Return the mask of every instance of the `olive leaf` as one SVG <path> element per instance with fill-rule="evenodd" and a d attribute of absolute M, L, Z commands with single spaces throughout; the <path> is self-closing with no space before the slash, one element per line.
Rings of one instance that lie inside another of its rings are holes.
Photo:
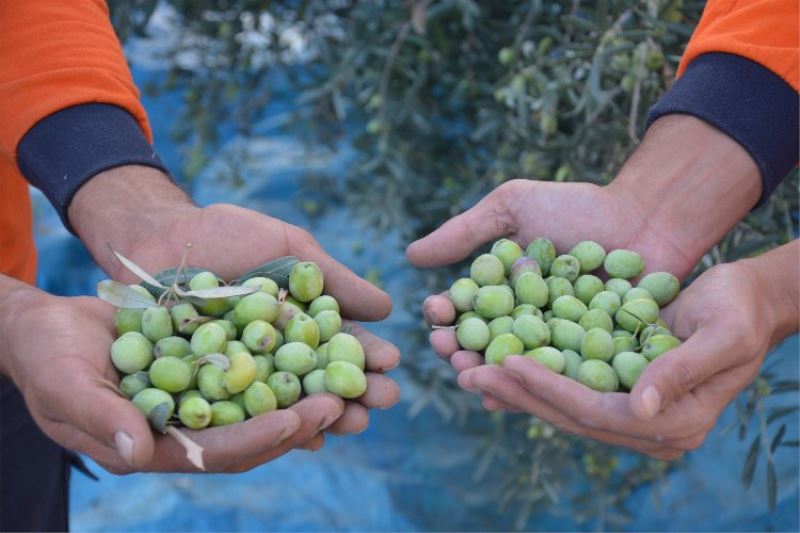
<path fill-rule="evenodd" d="M 173 426 L 168 426 L 165 431 L 167 433 L 171 436 L 185 449 L 187 459 L 195 466 L 201 470 L 205 470 L 203 459 L 203 447 L 199 445 L 178 429 Z"/>
<path fill-rule="evenodd" d="M 754 439 L 749 450 L 742 473 L 742 483 L 748 488 L 752 483 L 753 478 L 761 445 L 761 435 L 757 435 Z"/>
<path fill-rule="evenodd" d="M 156 287 L 163 289 L 167 289 L 167 287 L 162 284 L 142 268 L 132 261 L 128 259 L 119 253 L 112 249 L 114 254 L 125 267 L 144 281 Z"/>
<path fill-rule="evenodd" d="M 770 458 L 767 464 L 767 495 L 769 510 L 773 512 L 776 506 L 777 488 L 777 482 L 774 464 Z"/>
<path fill-rule="evenodd" d="M 157 405 L 151 410 L 147 416 L 147 418 L 151 426 L 158 431 L 163 434 L 167 432 L 167 423 L 174 408 L 173 406 L 166 402 L 164 402 Z"/>
<path fill-rule="evenodd" d="M 297 257 L 291 256 L 287 256 L 278 258 L 265 263 L 249 271 L 231 283 L 233 285 L 239 285 L 251 278 L 256 277 L 266 277 L 273 280 L 281 287 L 287 288 L 290 270 L 300 261 Z"/>
<path fill-rule="evenodd" d="M 228 286 L 186 291 L 183 295 L 203 299 L 212 299 L 225 298 L 235 296 L 244 296 L 258 291 L 258 287 Z"/>
<path fill-rule="evenodd" d="M 111 280 L 102 280 L 97 285 L 97 291 L 98 297 L 115 306 L 121 308 L 142 309 L 159 307 L 157 303 L 147 298 L 135 290 L 124 284 Z"/>

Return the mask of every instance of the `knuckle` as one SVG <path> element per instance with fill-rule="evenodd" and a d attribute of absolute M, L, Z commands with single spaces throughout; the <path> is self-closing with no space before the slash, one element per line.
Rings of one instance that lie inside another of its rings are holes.
<path fill-rule="evenodd" d="M 695 364 L 686 360 L 682 359 L 676 362 L 672 370 L 672 378 L 678 394 L 679 395 L 689 391 L 696 387 L 699 381 L 700 376 Z"/>

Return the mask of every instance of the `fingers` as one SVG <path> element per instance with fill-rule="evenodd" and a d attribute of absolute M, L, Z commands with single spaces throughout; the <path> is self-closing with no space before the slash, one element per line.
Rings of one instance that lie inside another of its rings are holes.
<path fill-rule="evenodd" d="M 351 270 L 328 255 L 314 241 L 313 245 L 303 247 L 298 253 L 302 259 L 316 262 L 323 272 L 325 284 L 325 292 L 335 297 L 341 306 L 342 315 L 354 320 L 367 321 L 376 321 L 384 319 L 391 313 L 392 303 L 388 294 L 357 275 Z"/>
<path fill-rule="evenodd" d="M 675 401 L 716 374 L 747 361 L 750 355 L 731 343 L 735 336 L 719 327 L 706 327 L 697 331 L 684 343 L 654 359 L 645 369 L 630 394 L 631 409 L 636 416 L 642 420 L 650 420 L 667 408 Z"/>
<path fill-rule="evenodd" d="M 440 294 L 427 297 L 423 303 L 423 315 L 426 322 L 430 325 L 439 325 L 446 326 L 454 323 L 456 318 L 456 310 L 445 293 Z"/>
<path fill-rule="evenodd" d="M 465 258 L 474 250 L 488 241 L 514 233 L 516 224 L 508 206 L 509 186 L 507 184 L 497 188 L 470 209 L 455 217 L 427 236 L 410 244 L 405 253 L 412 264 L 422 267 L 428 267 L 445 265 Z"/>
<path fill-rule="evenodd" d="M 360 325 L 350 322 L 351 334 L 358 338 L 365 352 L 367 370 L 375 372 L 385 372 L 394 368 L 400 363 L 400 351 L 392 344 L 371 333 Z"/>
<path fill-rule="evenodd" d="M 429 336 L 429 341 L 434 350 L 440 357 L 445 358 L 449 357 L 454 353 L 460 349 L 459 345 L 456 338 L 456 334 L 454 329 L 438 329 L 432 331 Z"/>
<path fill-rule="evenodd" d="M 399 387 L 393 380 L 381 374 L 366 373 L 367 383 L 367 390 L 362 396 L 358 398 L 358 402 L 368 408 L 377 408 L 386 409 L 396 404 L 399 398 Z"/>
<path fill-rule="evenodd" d="M 510 356 L 505 359 L 503 368 L 516 376 L 531 396 L 541 401 L 548 401 L 559 408 L 559 412 L 575 421 L 579 425 L 596 431 L 600 431 L 637 438 L 661 441 L 667 438 L 676 439 L 686 437 L 696 433 L 695 420 L 700 418 L 694 413 L 690 416 L 684 411 L 672 409 L 653 420 L 645 422 L 633 415 L 628 395 L 623 393 L 600 393 L 564 376 L 555 374 L 529 358 L 522 356 Z"/>
<path fill-rule="evenodd" d="M 357 434 L 362 432 L 368 427 L 369 415 L 366 407 L 357 402 L 346 402 L 344 414 L 334 423 L 328 428 L 328 432 L 336 435 Z"/>
<path fill-rule="evenodd" d="M 134 469 L 143 468 L 150 462 L 154 452 L 154 441 L 151 430 L 145 417 L 132 403 L 96 381 L 87 373 L 74 372 L 73 370 L 60 386 L 52 387 L 58 396 L 47 403 L 58 410 L 58 419 L 75 427 L 94 439 L 99 443 L 114 449 L 125 464 Z"/>
<path fill-rule="evenodd" d="M 487 365 L 462 373 L 459 377 L 459 385 L 468 390 L 476 390 L 483 393 L 483 405 L 492 410 L 502 409 L 509 405 L 514 410 L 528 412 L 564 431 L 612 444 L 632 449 L 638 452 L 665 459 L 681 455 L 682 450 L 664 443 L 628 437 L 609 432 L 599 431 L 583 426 L 562 413 L 554 406 L 533 396 L 521 384 L 502 368 L 494 365 Z M 544 372 L 553 373 L 542 366 Z"/>
<path fill-rule="evenodd" d="M 479 353 L 472 351 L 460 350 L 452 354 L 450 362 L 453 368 L 460 373 L 466 370 L 482 365 L 484 362 L 484 358 Z"/>

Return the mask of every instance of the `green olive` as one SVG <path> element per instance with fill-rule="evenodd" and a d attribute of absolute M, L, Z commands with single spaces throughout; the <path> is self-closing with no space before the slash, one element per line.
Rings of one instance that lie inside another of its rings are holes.
<path fill-rule="evenodd" d="M 613 320 L 609 314 L 605 311 L 600 309 L 589 309 L 578 321 L 579 325 L 587 331 L 594 328 L 600 328 L 605 330 L 610 333 L 612 332 L 614 327 Z"/>
<path fill-rule="evenodd" d="M 485 359 L 487 364 L 502 365 L 505 358 L 509 355 L 515 354 L 520 355 L 524 353 L 524 346 L 521 340 L 511 333 L 507 333 L 498 336 L 487 346 L 485 353 Z"/>
<path fill-rule="evenodd" d="M 615 278 L 630 279 L 640 275 L 644 268 L 644 264 L 641 256 L 637 253 L 632 251 L 621 249 L 610 251 L 604 261 L 604 267 L 609 276 Z"/>
<path fill-rule="evenodd" d="M 365 394 L 367 387 L 367 383 L 365 374 L 359 367 L 346 361 L 331 361 L 324 372 L 324 384 L 326 390 L 343 398 L 348 399 L 353 399 Z"/>
<path fill-rule="evenodd" d="M 605 311 L 610 316 L 614 316 L 617 311 L 621 306 L 622 303 L 621 298 L 616 292 L 605 290 L 598 293 L 593 297 L 588 305 L 590 311 L 596 309 Z"/>
<path fill-rule="evenodd" d="M 582 341 L 586 331 L 577 323 L 564 319 L 554 317 L 548 324 L 551 335 L 551 345 L 561 350 L 567 349 L 580 352 Z"/>
<path fill-rule="evenodd" d="M 518 301 L 522 304 L 529 304 L 539 308 L 544 307 L 548 302 L 550 291 L 548 285 L 540 275 L 534 272 L 526 272 L 517 277 L 514 287 L 514 293 Z"/>
<path fill-rule="evenodd" d="M 547 345 L 550 341 L 550 331 L 544 321 L 537 317 L 530 315 L 522 315 L 513 321 L 513 334 L 522 341 L 524 348 L 529 350 Z"/>
<path fill-rule="evenodd" d="M 646 342 L 642 345 L 642 355 L 651 361 L 666 352 L 679 346 L 681 342 L 679 339 L 673 336 L 669 335 L 656 334 L 649 337 Z"/>
<path fill-rule="evenodd" d="M 599 328 L 596 328 L 586 331 L 581 344 L 581 355 L 584 360 L 597 359 L 604 361 L 610 361 L 614 354 L 614 343 L 611 334 L 606 330 Z"/>
<path fill-rule="evenodd" d="M 580 264 L 581 272 L 590 272 L 595 270 L 603 264 L 606 256 L 606 251 L 601 245 L 593 241 L 582 241 L 573 247 L 569 254 L 577 258 Z"/>
<path fill-rule="evenodd" d="M 643 355 L 629 351 L 625 351 L 615 355 L 612 361 L 612 366 L 619 378 L 620 383 L 629 390 L 633 388 L 636 382 L 648 363 L 648 361 Z"/>
<path fill-rule="evenodd" d="M 559 374 L 563 373 L 566 367 L 566 359 L 563 353 L 557 349 L 550 346 L 542 346 L 526 352 L 525 355 L 537 361 L 556 373 Z"/>
<path fill-rule="evenodd" d="M 489 254 L 483 254 L 474 260 L 470 268 L 470 277 L 479 287 L 500 285 L 504 279 L 505 271 L 504 265 L 496 256 Z"/>
<path fill-rule="evenodd" d="M 172 321 L 170 315 L 169 310 L 164 307 L 154 307 L 145 309 L 142 315 L 142 333 L 152 342 L 156 342 L 161 339 L 171 336 L 173 333 Z"/>
<path fill-rule="evenodd" d="M 605 286 L 605 291 L 610 291 L 615 293 L 622 299 L 632 287 L 631 283 L 625 279 L 615 278 L 611 278 L 606 281 Z"/>
<path fill-rule="evenodd" d="M 275 368 L 281 371 L 285 371 L 290 372 L 300 377 L 308 373 L 316 367 L 317 361 L 315 350 L 311 347 L 301 342 L 290 342 L 285 344 L 276 351 L 274 359 Z"/>
<path fill-rule="evenodd" d="M 318 347 L 320 339 L 320 330 L 317 322 L 307 314 L 303 313 L 296 316 L 288 322 L 284 330 L 285 342 L 288 343 L 300 342 L 310 346 L 313 350 Z"/>
<path fill-rule="evenodd" d="M 352 363 L 362 370 L 365 370 L 366 359 L 363 347 L 357 338 L 347 333 L 338 333 L 329 340 L 327 352 L 329 362 L 340 361 L 346 361 Z"/>
<path fill-rule="evenodd" d="M 224 330 L 220 325 L 210 322 L 201 325 L 195 331 L 191 338 L 190 344 L 193 353 L 199 356 L 206 355 L 210 353 L 223 353 L 226 346 L 226 335 Z"/>
<path fill-rule="evenodd" d="M 527 256 L 532 258 L 539 264 L 542 275 L 548 275 L 550 271 L 551 265 L 556 257 L 556 250 L 553 242 L 545 238 L 537 238 L 528 245 L 525 252 Z"/>
<path fill-rule="evenodd" d="M 302 391 L 302 386 L 297 376 L 293 373 L 282 371 L 277 371 L 268 378 L 267 384 L 276 396 L 277 404 L 279 408 L 285 408 L 290 406 L 297 402 Z"/>
<path fill-rule="evenodd" d="M 474 309 L 483 317 L 487 319 L 491 319 L 510 314 L 514 307 L 514 295 L 510 288 L 505 286 L 483 286 L 477 292 L 474 304 Z"/>
<path fill-rule="evenodd" d="M 458 325 L 456 329 L 456 335 L 459 345 L 466 350 L 478 351 L 482 351 L 488 346 L 490 339 L 490 328 L 484 321 L 478 318 L 471 318 Z"/>
<path fill-rule="evenodd" d="M 566 295 L 558 298 L 552 303 L 552 308 L 555 317 L 566 319 L 577 323 L 580 319 L 588 310 L 585 304 L 575 297 L 570 295 Z"/>
<path fill-rule="evenodd" d="M 476 282 L 469 278 L 460 278 L 451 285 L 448 296 L 455 309 L 460 312 L 470 311 L 472 309 L 474 300 L 479 287 Z"/>
<path fill-rule="evenodd" d="M 499 259 L 503 265 L 505 274 L 508 275 L 514 262 L 523 256 L 523 252 L 518 244 L 508 239 L 502 239 L 495 242 L 490 253 Z"/>
<path fill-rule="evenodd" d="M 340 314 L 340 307 L 337 300 L 333 296 L 327 295 L 321 295 L 313 300 L 309 305 L 306 313 L 315 318 L 321 311 L 333 311 Z"/>
<path fill-rule="evenodd" d="M 169 336 L 156 341 L 153 352 L 156 359 L 164 356 L 183 357 L 187 355 L 191 352 L 191 349 L 189 341 L 181 337 L 175 336 Z"/>
<path fill-rule="evenodd" d="M 589 274 L 584 274 L 576 279 L 573 285 L 574 292 L 576 297 L 585 304 L 589 305 L 592 299 L 599 293 L 604 291 L 604 284 L 602 280 L 596 276 Z"/>
<path fill-rule="evenodd" d="M 660 307 L 664 307 L 676 298 L 680 290 L 680 282 L 675 276 L 667 272 L 656 272 L 645 275 L 639 282 L 638 287 L 645 289 L 651 294 Z"/>
<path fill-rule="evenodd" d="M 129 332 L 124 334 L 112 343 L 111 352 L 111 358 L 114 365 L 119 371 L 128 374 L 147 369 L 153 358 L 153 345 L 143 334 L 136 332 Z"/>
<path fill-rule="evenodd" d="M 179 357 L 169 356 L 165 356 L 155 360 L 151 365 L 149 371 L 149 378 L 151 383 L 156 387 L 171 393 L 176 393 L 184 390 L 189 386 L 192 375 L 192 369 L 191 365 Z"/>
<path fill-rule="evenodd" d="M 310 302 L 322 294 L 324 283 L 323 275 L 320 269 L 315 263 L 309 262 L 299 262 L 292 267 L 289 276 L 289 289 L 292 295 L 301 302 Z"/>
<path fill-rule="evenodd" d="M 272 411 L 277 409 L 277 399 L 274 393 L 267 384 L 259 381 L 255 381 L 244 391 L 243 398 L 246 412 L 251 416 L 257 416 L 263 413 Z"/>
<path fill-rule="evenodd" d="M 566 254 L 557 257 L 553 262 L 550 268 L 550 272 L 553 276 L 564 278 L 573 283 L 578 277 L 581 271 L 581 266 L 577 258 Z"/>
<path fill-rule="evenodd" d="M 616 373 L 608 363 L 598 359 L 584 360 L 578 367 L 577 376 L 577 380 L 581 383 L 594 390 L 601 392 L 615 392 L 619 386 L 619 381 Z"/>
<path fill-rule="evenodd" d="M 490 335 L 489 342 L 501 334 L 512 333 L 514 320 L 511 316 L 502 316 L 491 320 L 488 324 Z"/>
<path fill-rule="evenodd" d="M 222 400 L 224 401 L 217 401 L 211 404 L 211 417 L 210 426 L 221 426 L 233 424 L 245 421 L 245 413 L 243 408 L 235 402 Z"/>
<path fill-rule="evenodd" d="M 560 297 L 567 295 L 574 296 L 574 291 L 572 283 L 568 280 L 564 278 L 552 276 L 545 280 L 548 288 L 548 300 L 547 305 L 552 306 L 555 300 Z"/>
<path fill-rule="evenodd" d="M 325 385 L 325 369 L 315 369 L 304 376 L 302 382 L 304 392 L 309 395 L 328 392 Z"/>
<path fill-rule="evenodd" d="M 274 327 L 269 323 L 263 320 L 255 320 L 246 325 L 242 332 L 241 341 L 247 348 L 253 352 L 261 354 L 272 352 L 275 348 L 277 337 L 277 333 Z"/>
<path fill-rule="evenodd" d="M 186 400 L 181 400 L 178 411 L 178 417 L 183 425 L 191 429 L 197 430 L 205 428 L 211 423 L 212 415 L 212 408 L 208 401 L 201 397 L 187 397 Z"/>

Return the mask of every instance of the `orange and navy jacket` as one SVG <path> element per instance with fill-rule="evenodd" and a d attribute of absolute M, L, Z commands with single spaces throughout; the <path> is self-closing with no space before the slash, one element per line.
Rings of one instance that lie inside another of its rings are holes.
<path fill-rule="evenodd" d="M 151 147 L 151 133 L 122 51 L 110 23 L 107 5 L 101 0 L 5 0 L 0 3 L 0 272 L 33 283 L 36 264 L 27 181 L 43 191 L 68 226 L 67 207 L 77 189 L 102 170 L 125 164 L 143 164 L 163 168 Z M 677 81 L 649 113 L 648 125 L 665 114 L 680 113 L 695 115 L 725 132 L 745 147 L 761 169 L 765 199 L 798 161 L 798 19 L 798 0 L 710 0 L 681 60 Z"/>

